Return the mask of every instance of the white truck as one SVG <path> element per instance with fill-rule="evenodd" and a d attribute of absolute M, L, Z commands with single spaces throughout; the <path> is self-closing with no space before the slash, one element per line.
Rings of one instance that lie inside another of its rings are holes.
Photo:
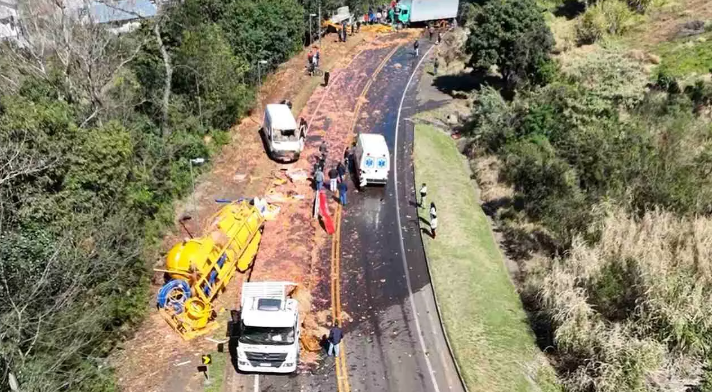
<path fill-rule="evenodd" d="M 240 371 L 267 373 L 291 373 L 296 371 L 299 358 L 300 345 L 299 341 L 300 333 L 300 324 L 298 308 L 298 302 L 288 296 L 289 288 L 296 286 L 294 282 L 248 282 L 243 284 L 242 291 L 239 335 L 236 349 L 237 353 L 237 366 Z"/>
<path fill-rule="evenodd" d="M 369 184 L 376 184 L 385 185 L 388 181 L 390 166 L 390 156 L 387 144 L 383 135 L 377 134 L 359 134 L 357 140 L 354 152 L 354 162 L 358 179 L 359 186 L 364 187 Z"/>
<path fill-rule="evenodd" d="M 304 148 L 307 129 L 307 125 L 305 121 L 300 121 L 299 126 L 287 104 L 266 104 L 263 126 L 263 134 L 271 157 L 277 160 L 294 161 L 298 160 Z"/>
<path fill-rule="evenodd" d="M 396 8 L 397 19 L 400 24 L 407 25 L 410 23 L 440 20 L 448 20 L 456 18 L 458 14 L 459 4 L 459 0 L 401 0 Z"/>
<path fill-rule="evenodd" d="M 350 12 L 349 6 L 344 6 L 338 8 L 336 13 L 332 15 L 332 16 L 329 20 L 330 22 L 335 24 L 340 25 L 345 21 L 349 26 L 353 21 L 353 16 Z"/>

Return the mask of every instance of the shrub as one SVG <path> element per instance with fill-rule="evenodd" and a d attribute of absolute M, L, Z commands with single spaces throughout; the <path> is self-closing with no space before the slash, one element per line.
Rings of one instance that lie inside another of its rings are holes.
<path fill-rule="evenodd" d="M 619 0 L 602 0 L 587 9 L 576 28 L 577 34 L 577 39 L 580 44 L 590 44 L 602 38 L 605 34 L 618 35 L 622 34 L 632 26 L 635 16 L 625 3 Z"/>

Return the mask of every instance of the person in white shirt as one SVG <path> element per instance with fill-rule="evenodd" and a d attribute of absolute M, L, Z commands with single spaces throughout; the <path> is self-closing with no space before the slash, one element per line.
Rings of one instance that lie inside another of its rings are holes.
<path fill-rule="evenodd" d="M 423 183 L 419 191 L 420 195 L 420 200 L 419 207 L 421 208 L 425 208 L 426 204 L 427 188 L 426 184 L 424 183 Z"/>
<path fill-rule="evenodd" d="M 430 219 L 431 235 L 433 239 L 436 237 L 436 231 L 438 223 L 437 218 L 437 212 L 436 207 L 434 202 L 431 202 L 430 211 Z"/>

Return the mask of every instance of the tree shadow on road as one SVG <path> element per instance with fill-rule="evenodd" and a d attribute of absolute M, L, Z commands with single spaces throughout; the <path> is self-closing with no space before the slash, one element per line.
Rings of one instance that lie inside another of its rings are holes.
<path fill-rule="evenodd" d="M 439 90 L 456 98 L 460 95 L 468 93 L 482 88 L 482 86 L 489 85 L 501 90 L 504 85 L 502 80 L 499 76 L 489 75 L 482 72 L 462 72 L 458 74 L 443 75 L 434 78 L 433 85 Z"/>

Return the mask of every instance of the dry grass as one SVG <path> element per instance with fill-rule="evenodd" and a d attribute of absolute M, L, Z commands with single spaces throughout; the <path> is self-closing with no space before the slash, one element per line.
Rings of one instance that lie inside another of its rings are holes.
<path fill-rule="evenodd" d="M 638 220 L 619 210 L 612 210 L 603 221 L 600 241 L 592 247 L 577 239 L 567 258 L 552 261 L 542 269 L 546 274 L 532 276 L 529 283 L 538 287 L 544 305 L 555 326 L 555 339 L 564 366 L 573 366 L 574 370 L 565 377 L 565 383 L 570 391 L 658 391 L 683 391 L 686 384 L 699 385 L 702 367 L 708 364 L 704 353 L 710 348 L 712 328 L 712 266 L 712 220 L 708 218 L 683 219 L 664 211 L 651 211 Z"/>
<path fill-rule="evenodd" d="M 500 159 L 494 155 L 484 155 L 476 157 L 471 161 L 471 165 L 475 174 L 480 191 L 480 198 L 484 203 L 495 202 L 499 200 L 514 198 L 514 190 L 511 186 L 507 185 L 500 181 L 500 174 L 502 163 Z"/>

